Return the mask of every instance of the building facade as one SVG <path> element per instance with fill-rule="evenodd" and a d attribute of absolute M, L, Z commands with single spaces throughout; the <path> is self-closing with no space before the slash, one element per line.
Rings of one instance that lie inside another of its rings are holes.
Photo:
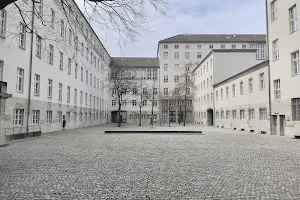
<path fill-rule="evenodd" d="M 161 93 L 170 92 L 175 90 L 176 84 L 174 84 L 177 76 L 180 76 L 185 73 L 187 66 L 192 70 L 197 67 L 210 52 L 215 49 L 229 50 L 230 49 L 255 49 L 255 57 L 258 62 L 266 59 L 266 35 L 252 35 L 234 34 L 230 35 L 196 34 L 182 34 L 159 41 L 158 45 L 157 54 L 159 58 L 161 68 L 160 69 L 160 79 L 159 81 Z M 187 122 L 194 122 L 193 104 L 195 100 L 193 97 L 188 104 L 188 109 L 189 111 L 186 116 Z M 167 104 L 164 104 L 162 109 L 167 110 Z M 167 112 L 163 111 L 166 120 L 167 118 Z M 173 121 L 178 121 L 179 117 L 175 117 Z M 172 116 L 174 115 L 175 111 L 173 111 Z"/>
<path fill-rule="evenodd" d="M 264 61 L 237 74 L 216 84 L 213 86 L 215 95 L 214 107 L 215 111 L 215 127 L 227 128 L 232 129 L 260 133 L 266 133 L 270 134 L 269 112 L 268 83 L 268 62 Z"/>
<path fill-rule="evenodd" d="M 66 119 L 66 129 L 77 128 L 108 123 L 110 118 L 110 96 L 107 89 L 108 81 L 107 75 L 111 58 L 99 39 L 73 0 L 66 0 L 64 9 L 59 2 L 51 0 L 43 0 L 35 4 L 35 14 L 33 40 L 30 33 L 31 16 L 33 8 L 32 1 L 24 1 L 20 0 L 16 2 L 20 7 L 28 12 L 28 17 L 22 19 L 16 6 L 12 4 L 0 11 L 0 76 L 3 82 L 7 82 L 7 92 L 12 94 L 12 98 L 6 100 L 5 113 L 3 127 L 7 128 L 6 134 L 24 133 L 28 124 L 30 130 L 37 125 L 44 132 L 50 132 L 62 129 L 62 120 Z M 32 72 L 30 65 L 31 41 L 33 45 L 32 64 Z"/>
<path fill-rule="evenodd" d="M 158 79 L 159 81 L 159 62 L 158 58 L 126 57 L 113 57 L 112 59 L 111 66 L 112 70 L 116 70 L 120 69 L 120 71 L 115 74 L 122 73 L 125 77 L 121 78 L 119 82 L 113 83 L 111 85 L 111 93 L 112 97 L 111 102 L 111 109 L 112 122 L 118 122 L 119 117 L 118 112 L 118 103 L 122 103 L 121 108 L 122 122 L 125 123 L 140 124 L 138 123 L 145 124 L 150 123 L 150 118 L 153 117 L 154 124 L 160 121 L 160 114 L 159 109 L 160 105 L 159 86 Z M 115 87 L 119 87 L 120 84 L 125 86 L 120 87 L 127 87 L 127 89 L 123 88 L 113 88 Z M 124 94 L 120 97 L 120 92 Z M 110 80 L 113 82 L 116 80 Z"/>
<path fill-rule="evenodd" d="M 211 51 L 193 71 L 196 88 L 195 96 L 194 101 L 194 122 L 198 124 L 213 126 L 215 118 L 214 104 L 217 95 L 223 96 L 226 91 L 220 91 L 220 94 L 217 92 L 214 97 L 214 90 L 213 85 L 217 84 L 255 65 L 259 61 L 256 58 L 256 50 L 252 49 L 217 49 Z"/>
<path fill-rule="evenodd" d="M 277 135 L 282 135 L 282 134 L 290 136 L 300 135 L 300 91 L 298 86 L 300 85 L 300 72 L 299 55 L 300 43 L 298 42 L 300 37 L 299 26 L 299 10 L 300 0 L 266 0 L 267 14 L 267 21 L 268 43 L 269 49 L 270 71 L 271 92 L 272 108 L 271 114 L 272 128 L 272 134 Z"/>

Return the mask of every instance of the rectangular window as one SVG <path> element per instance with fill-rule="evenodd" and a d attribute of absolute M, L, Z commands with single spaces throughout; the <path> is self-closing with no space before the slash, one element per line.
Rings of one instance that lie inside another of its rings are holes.
<path fill-rule="evenodd" d="M 58 100 L 62 100 L 62 83 L 59 83 L 58 94 Z"/>
<path fill-rule="evenodd" d="M 274 42 L 273 40 L 273 59 L 274 61 L 279 59 L 279 42 L 277 38 Z"/>
<path fill-rule="evenodd" d="M 185 59 L 190 59 L 190 53 L 189 52 L 185 52 Z"/>
<path fill-rule="evenodd" d="M 226 119 L 230 119 L 230 111 L 226 111 Z"/>
<path fill-rule="evenodd" d="M 60 62 L 59 69 L 62 70 L 63 70 L 63 54 L 64 53 L 60 52 Z"/>
<path fill-rule="evenodd" d="M 5 10 L 3 9 L 1 10 L 0 11 L 0 36 L 5 37 L 6 29 L 6 17 L 7 15 Z"/>
<path fill-rule="evenodd" d="M 236 49 L 236 45 L 232 45 L 232 49 Z"/>
<path fill-rule="evenodd" d="M 164 45 L 164 49 L 168 49 L 168 45 Z"/>
<path fill-rule="evenodd" d="M 88 84 L 88 71 L 86 69 L 86 84 Z"/>
<path fill-rule="evenodd" d="M 264 73 L 260 73 L 262 74 L 259 74 L 259 84 L 260 90 L 266 89 L 265 88 L 265 84 Z"/>
<path fill-rule="evenodd" d="M 49 99 L 52 99 L 52 93 L 53 83 L 51 79 L 48 79 L 48 89 L 47 94 L 49 95 L 47 95 Z"/>
<path fill-rule="evenodd" d="M 174 78 L 174 82 L 177 83 L 179 82 L 179 76 L 175 76 Z"/>
<path fill-rule="evenodd" d="M 52 111 L 46 111 L 46 122 L 47 124 L 51 124 L 52 122 Z"/>
<path fill-rule="evenodd" d="M 201 58 L 202 57 L 201 52 L 197 52 L 197 58 Z"/>
<path fill-rule="evenodd" d="M 213 45 L 209 45 L 209 49 L 213 49 Z"/>
<path fill-rule="evenodd" d="M 153 79 L 156 80 L 158 76 L 158 70 L 157 69 L 153 69 Z"/>
<path fill-rule="evenodd" d="M 297 31 L 297 14 L 296 5 L 294 6 L 293 7 L 289 9 L 290 21 L 290 32 L 293 33 Z"/>
<path fill-rule="evenodd" d="M 77 104 L 77 89 L 74 89 L 74 104 Z"/>
<path fill-rule="evenodd" d="M 87 106 L 88 96 L 87 92 L 86 94 L 85 92 L 85 106 Z"/>
<path fill-rule="evenodd" d="M 164 95 L 167 95 L 168 93 L 168 88 L 164 88 Z"/>
<path fill-rule="evenodd" d="M 164 64 L 164 71 L 168 71 L 168 64 Z"/>
<path fill-rule="evenodd" d="M 80 105 L 84 104 L 83 103 L 83 91 L 80 91 Z"/>
<path fill-rule="evenodd" d="M 79 64 L 75 63 L 75 70 L 74 71 L 75 77 L 77 80 L 78 74 L 78 65 Z"/>
<path fill-rule="evenodd" d="M 72 45 L 72 38 L 73 38 L 72 34 L 72 30 L 73 29 L 69 28 L 69 44 Z"/>
<path fill-rule="evenodd" d="M 244 110 L 240 110 L 240 120 L 244 120 L 245 118 L 245 111 Z"/>
<path fill-rule="evenodd" d="M 232 89 L 232 96 L 235 97 L 236 90 L 235 89 L 235 84 L 233 84 Z"/>
<path fill-rule="evenodd" d="M 221 89 L 221 100 L 223 100 L 223 89 Z"/>
<path fill-rule="evenodd" d="M 197 45 L 197 49 L 201 49 L 202 46 L 201 45 Z"/>
<path fill-rule="evenodd" d="M 174 58 L 177 59 L 179 59 L 179 52 L 175 52 L 174 54 Z"/>
<path fill-rule="evenodd" d="M 25 109 L 14 109 L 13 122 L 13 126 L 23 126 L 24 110 Z"/>
<path fill-rule="evenodd" d="M 168 76 L 164 76 L 164 82 L 167 83 L 168 83 Z"/>
<path fill-rule="evenodd" d="M 68 74 L 71 75 L 71 65 L 72 61 L 71 63 L 71 58 L 68 58 Z"/>
<path fill-rule="evenodd" d="M 67 102 L 70 102 L 70 90 L 71 90 L 69 85 L 68 87 L 67 85 Z"/>
<path fill-rule="evenodd" d="M 216 91 L 216 101 L 218 101 L 218 91 Z"/>
<path fill-rule="evenodd" d="M 224 119 L 224 111 L 221 111 L 221 119 Z"/>
<path fill-rule="evenodd" d="M 226 87 L 226 98 L 229 98 L 229 87 Z"/>
<path fill-rule="evenodd" d="M 81 67 L 81 81 L 83 81 L 83 67 Z"/>
<path fill-rule="evenodd" d="M 19 46 L 24 49 L 26 48 L 26 28 L 24 24 L 22 23 L 20 23 L 20 27 L 19 40 Z"/>
<path fill-rule="evenodd" d="M 185 45 L 186 50 L 187 49 L 190 49 L 190 45 Z"/>
<path fill-rule="evenodd" d="M 17 83 L 16 90 L 19 92 L 23 92 L 24 86 L 24 69 L 18 67 L 17 70 Z"/>
<path fill-rule="evenodd" d="M 253 80 L 251 77 L 249 80 L 249 93 L 252 93 L 253 91 Z"/>
<path fill-rule="evenodd" d="M 275 98 L 276 100 L 281 99 L 281 92 L 280 79 L 276 80 L 274 82 L 274 88 Z"/>
<path fill-rule="evenodd" d="M 292 121 L 300 121 L 300 98 L 296 98 L 291 100 L 292 102 Z"/>
<path fill-rule="evenodd" d="M 271 4 L 271 21 L 273 21 L 277 19 L 277 0 L 274 0 Z"/>
<path fill-rule="evenodd" d="M 299 59 L 299 50 L 291 54 L 292 64 L 292 69 L 293 75 L 297 75 L 300 74 L 300 70 Z"/>
<path fill-rule="evenodd" d="M 62 112 L 61 111 L 57 111 L 57 119 L 58 123 L 62 122 Z"/>
<path fill-rule="evenodd" d="M 236 110 L 233 110 L 232 113 L 232 118 L 235 119 L 236 119 Z"/>
<path fill-rule="evenodd" d="M 40 111 L 38 110 L 32 110 L 32 125 L 35 125 L 39 124 L 40 118 Z"/>
<path fill-rule="evenodd" d="M 151 79 L 152 77 L 152 69 L 147 69 L 147 79 Z"/>
<path fill-rule="evenodd" d="M 175 49 L 179 49 L 179 45 L 175 45 Z"/>
<path fill-rule="evenodd" d="M 70 112 L 66 112 L 66 121 L 69 122 L 70 122 Z"/>
<path fill-rule="evenodd" d="M 122 100 L 122 106 L 126 106 L 126 100 Z"/>
<path fill-rule="evenodd" d="M 247 45 L 242 45 L 242 48 L 245 49 L 247 48 Z"/>
<path fill-rule="evenodd" d="M 52 44 L 49 44 L 49 64 L 53 65 L 53 60 L 54 52 L 54 48 Z"/>
<path fill-rule="evenodd" d="M 153 95 L 157 95 L 158 93 L 158 88 L 153 88 Z"/>
<path fill-rule="evenodd" d="M 241 81 L 240 84 L 240 95 L 243 95 L 243 88 L 244 90 L 243 85 L 243 81 Z"/>
<path fill-rule="evenodd" d="M 51 7 L 51 20 L 50 25 L 53 29 L 54 28 L 55 18 L 55 12 Z"/>
<path fill-rule="evenodd" d="M 36 74 L 34 76 L 34 95 L 39 96 L 40 94 L 40 75 Z"/>
<path fill-rule="evenodd" d="M 225 49 L 226 48 L 225 45 L 221 45 L 221 49 Z"/>
<path fill-rule="evenodd" d="M 142 106 L 147 106 L 147 100 L 143 100 L 142 102 Z"/>
<path fill-rule="evenodd" d="M 249 114 L 249 120 L 254 120 L 255 118 L 255 110 L 254 109 L 250 109 L 248 110 Z"/>
<path fill-rule="evenodd" d="M 41 41 L 41 37 L 37 35 L 36 38 L 36 56 L 40 58 L 41 58 L 41 45 L 42 45 Z"/>
<path fill-rule="evenodd" d="M 137 101 L 136 100 L 132 100 L 132 106 L 136 106 L 137 105 Z"/>
<path fill-rule="evenodd" d="M 164 52 L 164 59 L 168 59 L 168 52 Z"/>
<path fill-rule="evenodd" d="M 179 64 L 176 64 L 174 65 L 175 71 L 179 71 Z"/>
<path fill-rule="evenodd" d="M 260 108 L 259 111 L 260 120 L 267 120 L 267 109 L 265 108 Z"/>
<path fill-rule="evenodd" d="M 90 76 L 90 86 L 92 86 L 93 82 L 92 83 L 93 77 L 91 73 Z"/>
<path fill-rule="evenodd" d="M 37 10 L 37 14 L 42 18 L 43 14 L 43 0 L 41 0 L 37 3 L 36 4 L 37 9 L 35 10 Z"/>
<path fill-rule="evenodd" d="M 61 37 L 64 37 L 64 33 L 65 29 L 64 26 L 64 22 L 65 21 L 61 20 L 60 25 L 60 33 Z"/>
<path fill-rule="evenodd" d="M 116 100 L 112 100 L 112 106 L 116 106 Z"/>

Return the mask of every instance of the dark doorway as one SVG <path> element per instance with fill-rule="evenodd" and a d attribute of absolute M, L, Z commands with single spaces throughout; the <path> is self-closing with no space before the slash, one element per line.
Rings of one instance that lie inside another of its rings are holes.
<path fill-rule="evenodd" d="M 174 111 L 170 111 L 170 122 L 176 122 L 176 112 Z"/>
<path fill-rule="evenodd" d="M 111 114 L 111 122 L 114 123 L 118 123 L 119 117 L 119 112 L 117 111 L 112 111 Z M 126 123 L 127 119 L 127 111 L 121 111 L 120 113 L 122 117 L 122 123 Z"/>
<path fill-rule="evenodd" d="M 207 125 L 209 126 L 213 126 L 213 110 L 212 109 L 208 109 L 207 112 Z"/>
<path fill-rule="evenodd" d="M 272 115 L 272 131 L 271 135 L 277 135 L 277 115 Z"/>
<path fill-rule="evenodd" d="M 285 134 L 285 127 L 284 129 L 285 125 L 284 127 L 285 123 L 285 115 L 280 115 L 279 120 L 280 118 L 280 136 L 284 136 Z"/>

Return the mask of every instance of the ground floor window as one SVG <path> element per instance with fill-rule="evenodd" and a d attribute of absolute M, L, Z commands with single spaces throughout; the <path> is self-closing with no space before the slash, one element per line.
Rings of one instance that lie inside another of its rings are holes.
<path fill-rule="evenodd" d="M 52 124 L 52 111 L 46 111 L 46 123 L 50 124 L 51 122 Z"/>
<path fill-rule="evenodd" d="M 66 121 L 69 122 L 70 122 L 70 112 L 66 112 Z"/>
<path fill-rule="evenodd" d="M 267 120 L 267 109 L 265 108 L 260 108 L 259 111 L 260 116 L 260 120 Z"/>
<path fill-rule="evenodd" d="M 75 111 L 73 114 L 73 122 L 77 123 L 75 122 L 77 122 L 77 113 Z"/>
<path fill-rule="evenodd" d="M 57 111 L 57 121 L 60 122 L 62 121 L 62 112 L 61 111 Z"/>
<path fill-rule="evenodd" d="M 244 110 L 240 110 L 240 119 L 243 120 L 245 119 L 245 111 Z"/>
<path fill-rule="evenodd" d="M 221 111 L 221 119 L 224 119 L 224 111 Z"/>
<path fill-rule="evenodd" d="M 232 113 L 232 118 L 235 119 L 236 119 L 236 110 L 233 110 Z"/>
<path fill-rule="evenodd" d="M 167 120 L 168 116 L 168 112 L 162 112 L 162 118 L 163 120 Z"/>
<path fill-rule="evenodd" d="M 219 112 L 217 110 L 216 115 L 217 120 L 219 117 Z"/>
<path fill-rule="evenodd" d="M 251 120 L 255 119 L 255 110 L 254 109 L 250 109 L 248 110 L 249 114 L 249 120 Z"/>
<path fill-rule="evenodd" d="M 22 126 L 23 124 L 24 113 L 24 109 L 15 109 L 14 112 L 13 121 L 13 125 L 16 126 Z"/>
<path fill-rule="evenodd" d="M 292 120 L 295 121 L 300 121 L 300 98 L 294 98 L 296 99 L 292 99 Z"/>
<path fill-rule="evenodd" d="M 32 110 L 32 124 L 35 125 L 39 124 L 40 116 L 40 111 L 38 110 Z"/>
<path fill-rule="evenodd" d="M 230 111 L 226 111 L 226 119 L 230 119 Z"/>

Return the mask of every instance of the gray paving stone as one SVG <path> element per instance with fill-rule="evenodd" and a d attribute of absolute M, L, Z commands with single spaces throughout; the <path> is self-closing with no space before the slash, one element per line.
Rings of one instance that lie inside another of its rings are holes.
<path fill-rule="evenodd" d="M 300 199 L 300 140 L 291 139 L 286 137 L 272 136 L 189 125 L 185 127 L 171 126 L 153 127 L 157 130 L 203 130 L 205 135 L 167 134 L 104 134 L 103 130 L 113 130 L 121 128 L 106 126 L 102 126 L 45 134 L 37 138 L 31 138 L 11 142 L 9 146 L 0 149 L 0 199 L 38 199 L 132 199 L 136 200 L 147 199 L 175 199 L 212 199 L 216 200 L 235 199 L 257 200 L 290 199 Z M 140 127 L 124 126 L 124 130 L 136 129 L 151 130 L 148 126 Z"/>

